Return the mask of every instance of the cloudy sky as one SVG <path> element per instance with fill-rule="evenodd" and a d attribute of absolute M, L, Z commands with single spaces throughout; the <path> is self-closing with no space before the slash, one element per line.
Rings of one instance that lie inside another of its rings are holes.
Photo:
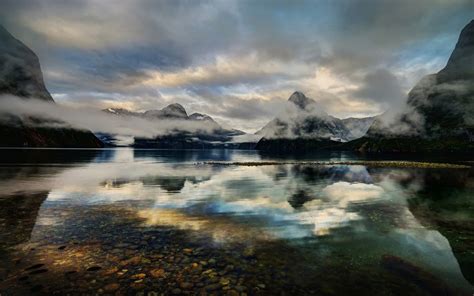
<path fill-rule="evenodd" d="M 0 0 L 0 21 L 9 31 L 35 51 L 40 58 L 46 84 L 56 101 L 63 104 L 105 107 L 121 107 L 136 110 L 158 109 L 175 102 L 181 103 L 190 112 L 208 113 L 221 123 L 248 131 L 256 131 L 276 114 L 294 90 L 299 90 L 318 101 L 330 114 L 341 117 L 373 115 L 401 105 L 409 89 L 424 75 L 440 70 L 445 64 L 461 30 L 473 17 L 474 0 L 410 0 L 272 1 L 268 0 L 246 1 L 155 1 L 149 0 L 127 1 L 99 0 L 66 1 L 56 0 Z"/>

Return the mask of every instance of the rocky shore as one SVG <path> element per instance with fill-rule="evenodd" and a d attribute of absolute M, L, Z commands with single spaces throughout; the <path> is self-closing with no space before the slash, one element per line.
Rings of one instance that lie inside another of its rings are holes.
<path fill-rule="evenodd" d="M 45 208 L 43 214 L 50 223 L 38 223 L 30 242 L 11 248 L 3 255 L 2 262 L 6 263 L 0 270 L 0 292 L 4 295 L 24 295 L 28 294 L 49 295 L 251 295 L 334 295 L 344 293 L 364 293 L 382 291 L 390 294 L 405 291 L 422 291 L 429 287 L 443 287 L 448 294 L 453 293 L 440 279 L 406 261 L 393 257 L 381 256 L 367 259 L 367 265 L 356 262 L 345 252 L 332 252 L 330 257 L 314 258 L 314 250 L 309 246 L 303 247 L 283 241 L 218 243 L 211 237 L 194 232 L 170 227 L 144 227 L 143 221 L 123 205 L 58 208 Z M 410 278 L 404 278 L 400 271 L 410 270 Z M 61 217 L 62 223 L 53 224 L 54 217 Z"/>

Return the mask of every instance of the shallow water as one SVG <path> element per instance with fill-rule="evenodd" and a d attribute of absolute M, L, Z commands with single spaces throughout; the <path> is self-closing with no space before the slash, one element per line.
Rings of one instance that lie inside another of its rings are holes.
<path fill-rule="evenodd" d="M 0 163 L 0 291 L 1 295 L 46 294 L 162 294 L 265 294 L 269 295 L 336 294 L 433 294 L 472 295 L 474 280 L 474 180 L 472 168 L 384 168 L 361 165 L 319 165 L 287 164 L 263 166 L 222 166 L 202 163 L 206 161 L 242 162 L 266 160 L 279 161 L 278 157 L 260 155 L 253 151 L 212 150 L 204 151 L 180 151 L 117 149 L 103 150 L 53 150 L 1 150 Z M 368 158 L 342 153 L 330 153 L 322 155 L 301 156 L 294 159 L 326 161 L 348 161 Z"/>

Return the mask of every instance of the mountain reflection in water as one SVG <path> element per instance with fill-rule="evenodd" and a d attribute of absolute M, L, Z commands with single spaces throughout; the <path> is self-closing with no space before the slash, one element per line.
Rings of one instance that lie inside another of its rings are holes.
<path fill-rule="evenodd" d="M 241 285 L 250 294 L 271 294 L 272 289 L 281 289 L 286 285 L 298 294 L 358 292 L 368 293 L 381 289 L 393 293 L 402 291 L 470 294 L 473 290 L 474 276 L 474 217 L 473 204 L 474 182 L 472 169 L 369 168 L 363 165 L 328 165 L 216 166 L 196 163 L 209 160 L 230 161 L 257 161 L 262 158 L 256 152 L 221 150 L 186 151 L 112 149 L 108 150 L 2 150 L 0 206 L 0 249 L 4 251 L 0 290 L 8 292 L 36 287 L 34 278 L 19 282 L 24 275 L 23 266 L 16 261 L 20 256 L 27 263 L 41 261 L 46 254 L 55 260 L 49 248 L 62 245 L 72 259 L 80 253 L 88 264 L 109 260 L 109 254 L 133 258 L 132 253 L 137 252 L 148 259 L 138 262 L 146 269 L 153 252 L 173 246 L 182 250 L 188 243 L 210 251 L 215 258 L 227 253 L 223 260 L 232 260 L 233 269 L 243 262 L 260 262 L 285 273 L 284 280 L 272 273 L 255 275 L 256 271 L 242 266 L 238 272 L 226 271 L 230 284 L 220 283 L 227 291 Z M 43 274 L 56 277 L 67 268 L 81 269 L 65 259 L 56 259 Z M 351 160 L 353 155 L 333 154 L 317 156 L 318 160 Z M 172 282 L 176 280 L 170 276 L 154 290 L 165 292 L 174 287 Z M 189 277 L 188 281 L 205 282 L 201 285 L 193 283 L 196 292 L 213 284 L 206 279 Z M 39 292 L 66 291 L 66 286 L 48 286 L 43 283 Z M 68 278 L 86 292 L 107 285 L 108 281 L 85 287 Z M 126 294 L 136 287 L 120 282 L 120 290 Z M 350 284 L 362 279 L 365 285 L 355 287 Z M 184 263 L 180 260 L 170 270 Z M 223 267 L 215 265 L 216 273 Z M 289 256 L 282 259 L 281 251 Z M 103 253 L 93 250 L 99 247 Z"/>

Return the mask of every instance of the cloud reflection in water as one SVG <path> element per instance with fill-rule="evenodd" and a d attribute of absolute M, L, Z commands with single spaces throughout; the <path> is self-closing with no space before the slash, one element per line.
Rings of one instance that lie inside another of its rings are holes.
<path fill-rule="evenodd" d="M 173 159 L 169 152 L 119 150 L 107 155 L 102 154 L 93 162 L 79 165 L 43 166 L 32 173 L 23 167 L 12 177 L 0 179 L 0 186 L 5 196 L 20 190 L 27 192 L 45 191 L 49 192 L 36 221 L 38 227 L 60 228 L 67 220 L 61 215 L 53 217 L 45 215 L 45 208 L 53 208 L 60 212 L 63 207 L 93 209 L 98 206 L 122 209 L 131 217 L 143 223 L 139 226 L 146 230 L 157 226 L 185 230 L 193 235 L 208 237 L 217 245 L 232 243 L 256 244 L 279 240 L 294 244 L 303 244 L 312 241 L 311 250 L 331 257 L 333 253 L 340 252 L 357 256 L 372 256 L 378 258 L 386 253 L 404 258 L 433 270 L 447 279 L 461 279 L 462 274 L 449 242 L 439 231 L 428 229 L 420 223 L 409 207 L 411 198 L 419 198 L 420 194 L 434 186 L 448 185 L 451 174 L 456 186 L 468 181 L 449 172 L 448 177 L 438 171 L 401 169 L 368 169 L 364 166 L 334 166 L 280 165 L 261 167 L 217 167 L 210 165 L 196 165 L 192 162 L 202 156 L 192 154 Z M 219 154 L 224 158 L 232 157 L 231 154 Z M 470 190 L 459 187 L 468 195 Z M 38 232 L 33 237 L 39 237 L 44 234 Z M 69 230 L 75 231 L 75 223 Z M 126 217 L 115 217 L 120 220 Z"/>

